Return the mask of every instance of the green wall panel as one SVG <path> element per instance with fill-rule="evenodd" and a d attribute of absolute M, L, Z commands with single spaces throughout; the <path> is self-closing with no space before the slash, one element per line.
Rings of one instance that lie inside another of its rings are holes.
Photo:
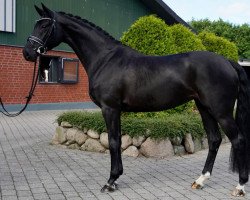
<path fill-rule="evenodd" d="M 92 22 L 101 27 L 109 33 L 114 37 L 119 39 L 124 31 L 126 31 L 129 27 L 138 17 L 150 14 L 150 10 L 139 0 L 43 0 L 42 2 L 48 7 L 53 10 L 58 11 L 63 11 L 67 13 L 71 13 L 74 15 L 78 15 Z M 39 17 L 34 8 L 34 4 L 40 6 L 41 0 L 16 0 L 16 33 L 0 32 L 0 44 L 4 44 L 18 46 L 23 46 L 26 42 L 28 36 L 32 31 L 36 19 L 40 18 Z M 65 50 L 72 50 L 66 45 L 61 45 L 56 49 Z"/>

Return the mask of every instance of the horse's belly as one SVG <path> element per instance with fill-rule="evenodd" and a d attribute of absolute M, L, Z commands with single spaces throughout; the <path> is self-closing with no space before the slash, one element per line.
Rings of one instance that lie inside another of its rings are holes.
<path fill-rule="evenodd" d="M 185 103 L 191 100 L 192 98 L 193 100 L 192 95 L 186 94 L 185 96 L 185 92 L 182 94 L 178 94 L 175 92 L 168 94 L 160 94 L 153 92 L 153 93 L 145 95 L 133 95 L 126 97 L 122 103 L 122 110 L 125 111 L 129 111 L 134 112 L 138 111 L 140 112 L 159 111 L 166 110 L 177 106 Z"/>

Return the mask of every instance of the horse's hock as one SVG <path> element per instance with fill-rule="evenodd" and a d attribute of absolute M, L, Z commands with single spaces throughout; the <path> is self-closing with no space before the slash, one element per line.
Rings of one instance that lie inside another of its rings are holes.
<path fill-rule="evenodd" d="M 208 143 L 207 138 L 194 139 L 190 133 L 187 133 L 184 138 L 178 137 L 171 139 L 154 140 L 149 137 L 141 136 L 131 138 L 130 136 L 126 134 L 122 135 L 122 146 L 121 144 L 122 154 L 125 155 L 135 157 L 141 156 L 150 157 L 160 158 L 169 157 L 174 155 L 178 155 L 191 154 L 201 150 L 208 148 Z M 54 135 L 52 139 L 51 144 L 56 145 L 61 145 L 67 148 L 71 149 L 75 149 L 87 151 L 109 153 L 108 133 L 104 132 L 100 134 L 93 130 L 89 129 L 80 130 L 74 127 L 67 122 L 63 121 L 60 126 L 57 127 Z M 223 143 L 228 142 L 228 138 L 223 135 Z"/>

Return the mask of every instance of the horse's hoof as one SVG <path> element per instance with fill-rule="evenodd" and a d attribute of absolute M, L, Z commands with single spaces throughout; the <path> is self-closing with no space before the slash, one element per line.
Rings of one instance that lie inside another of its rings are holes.
<path fill-rule="evenodd" d="M 202 185 L 198 184 L 195 182 L 194 182 L 191 187 L 193 188 L 191 189 L 202 189 L 204 187 Z"/>
<path fill-rule="evenodd" d="M 241 189 L 239 189 L 235 188 L 232 193 L 232 196 L 239 197 L 244 197 L 246 195 L 245 191 L 244 191 Z"/>
<path fill-rule="evenodd" d="M 109 184 L 104 185 L 102 189 L 101 190 L 102 193 L 107 192 L 113 192 L 118 189 L 118 186 L 116 182 L 111 185 Z"/>

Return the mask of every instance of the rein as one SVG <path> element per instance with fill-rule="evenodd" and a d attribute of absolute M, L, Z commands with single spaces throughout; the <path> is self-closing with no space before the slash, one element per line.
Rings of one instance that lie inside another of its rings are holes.
<path fill-rule="evenodd" d="M 15 117 L 19 115 L 25 110 L 33 96 L 34 96 L 34 91 L 36 87 L 39 74 L 39 68 L 38 66 L 37 75 L 36 74 L 36 67 L 37 61 L 35 61 L 34 64 L 34 68 L 32 82 L 28 96 L 24 97 L 26 98 L 26 102 L 24 107 L 18 112 L 13 114 L 8 112 L 5 107 L 1 98 L 0 96 L 0 103 L 2 107 L 3 111 L 1 109 L 0 112 L 2 113 L 6 116 L 11 117 Z M 47 52 L 47 48 L 46 46 L 47 42 L 55 28 L 55 20 L 50 18 L 42 18 L 36 21 L 47 20 L 53 21 L 51 27 L 45 35 L 48 37 L 44 41 L 36 36 L 30 35 L 27 40 L 33 45 L 35 43 L 39 44 L 39 46 L 34 48 L 33 50 L 40 55 L 40 54 L 44 54 Z"/>
<path fill-rule="evenodd" d="M 2 107 L 3 111 L 1 109 L 0 112 L 2 113 L 6 116 L 11 117 L 15 117 L 19 115 L 25 110 L 29 103 L 32 97 L 33 95 L 34 97 L 34 91 L 37 84 L 37 82 L 39 74 L 39 69 L 38 67 L 37 76 L 36 73 L 36 66 L 37 62 L 35 60 L 34 64 L 34 68 L 32 82 L 30 90 L 28 96 L 24 97 L 26 98 L 26 102 L 24 107 L 18 112 L 17 113 L 13 113 L 13 114 L 8 112 L 5 107 L 1 98 L 0 96 L 0 103 Z"/>

